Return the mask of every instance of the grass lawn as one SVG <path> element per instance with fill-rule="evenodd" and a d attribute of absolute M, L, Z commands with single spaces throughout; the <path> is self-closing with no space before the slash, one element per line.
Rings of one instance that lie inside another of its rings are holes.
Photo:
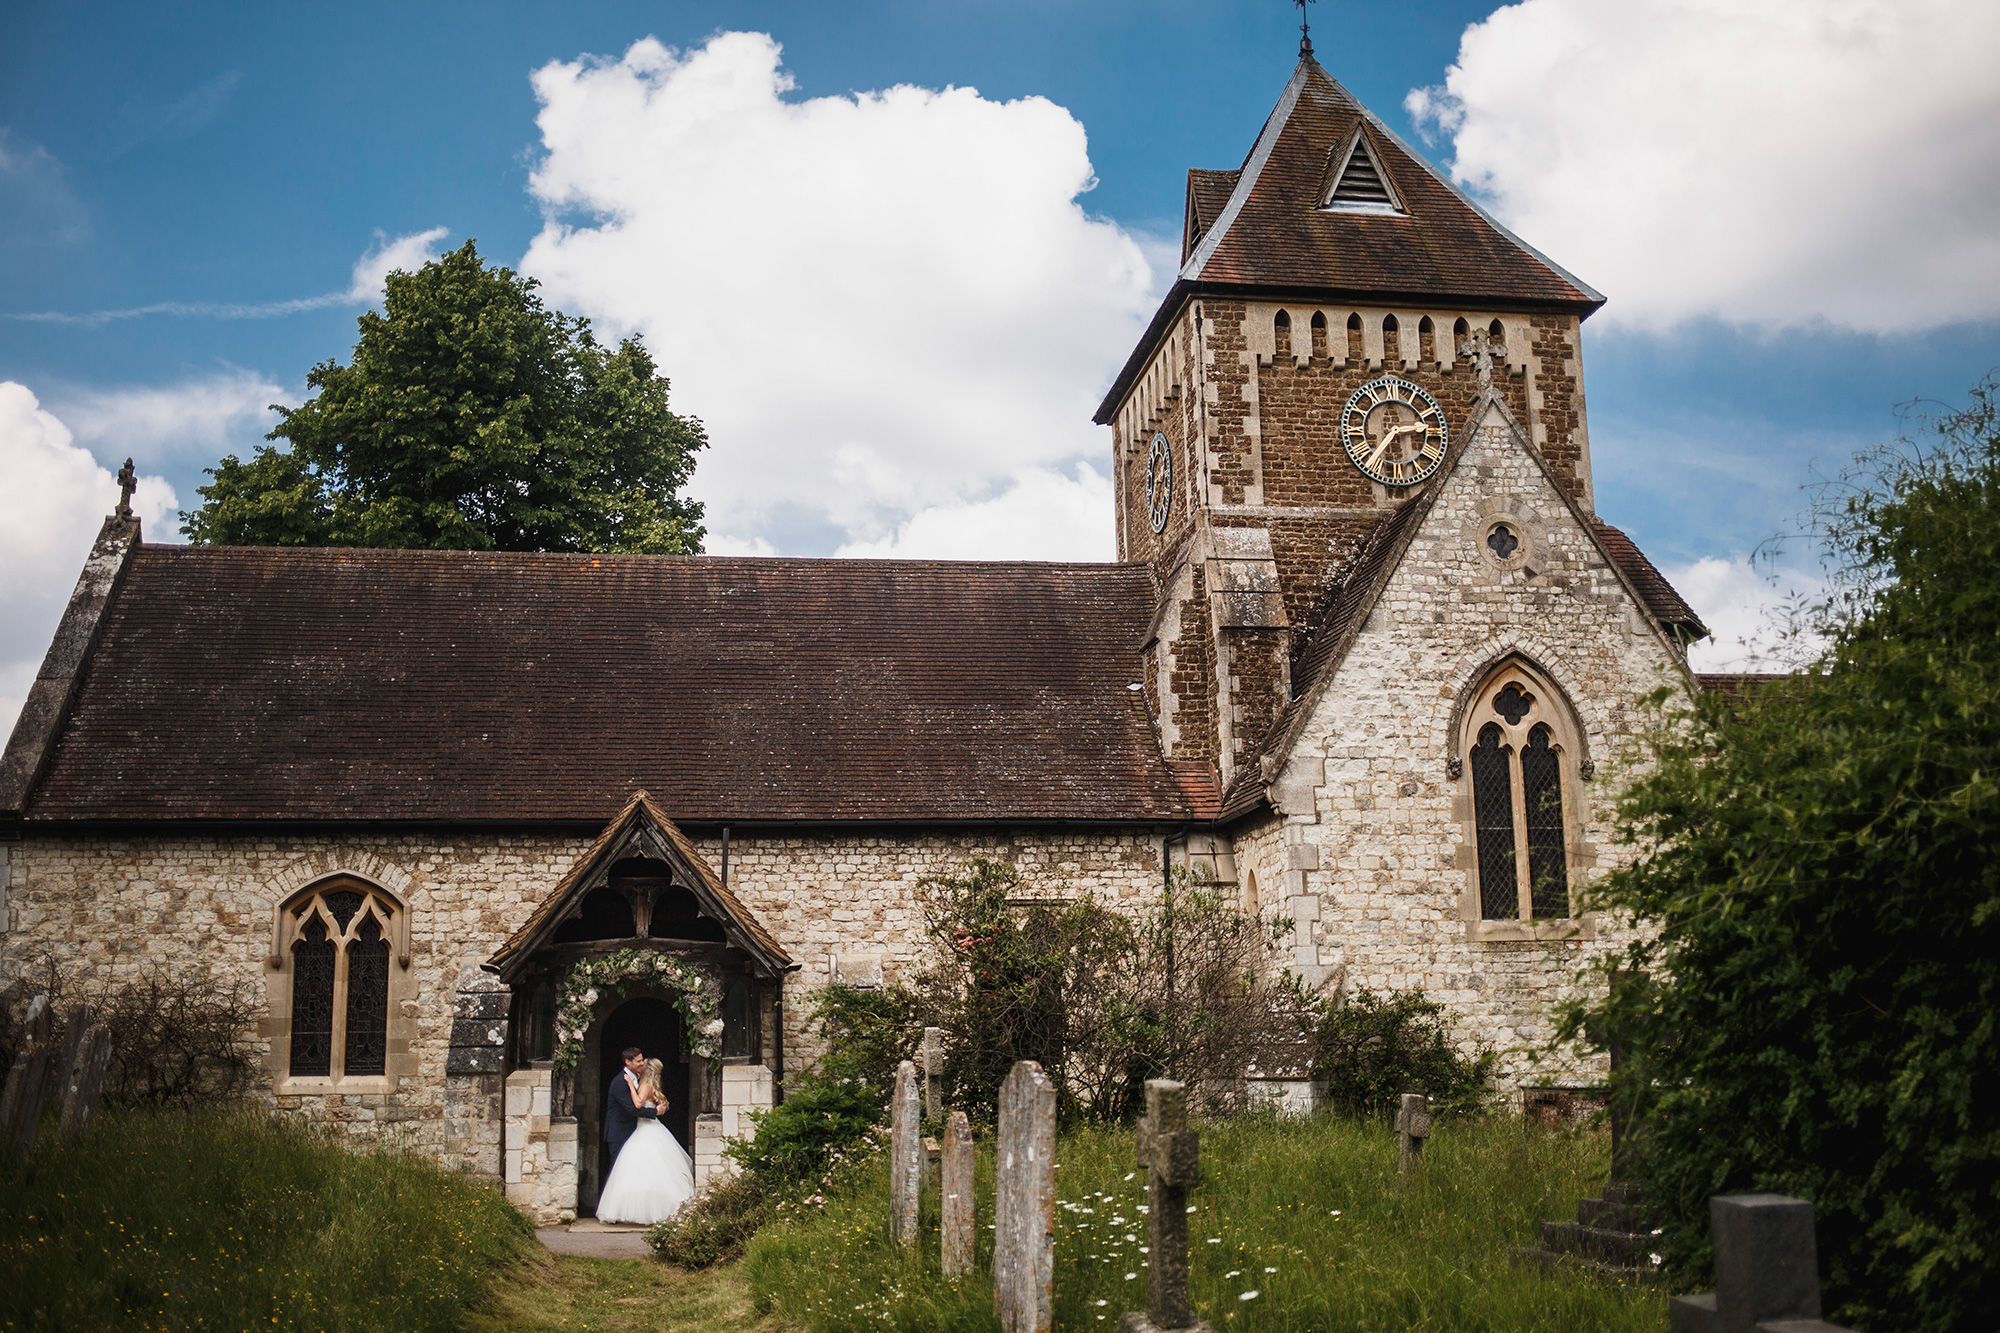
<path fill-rule="evenodd" d="M 1547 1131 L 1506 1118 L 1440 1125 L 1420 1180 L 1397 1182 L 1395 1135 L 1380 1124 L 1323 1117 L 1292 1122 L 1250 1118 L 1202 1127 L 1203 1183 L 1191 1192 L 1192 1298 L 1198 1314 L 1222 1330 L 1426 1331 L 1444 1333 L 1655 1333 L 1667 1326 L 1662 1290 L 1621 1288 L 1575 1273 L 1548 1274 L 1510 1262 L 1507 1249 L 1536 1242 L 1540 1221 L 1574 1217 L 1576 1201 L 1602 1184 L 1609 1161 L 1604 1136 Z M 937 1276 L 937 1204 L 927 1193 L 919 1255 L 910 1260 L 888 1239 L 886 1165 L 809 1220 L 768 1225 L 753 1241 L 744 1263 L 757 1306 L 813 1330 L 985 1330 L 997 1328 L 990 1296 L 992 1167 L 989 1142 L 980 1161 L 979 1269 L 973 1280 L 953 1286 Z M 1057 1175 L 1056 1327 L 1109 1330 L 1123 1310 L 1144 1309 L 1145 1241 L 1143 1178 L 1135 1171 L 1130 1130 L 1067 1135 L 1059 1144 Z"/>
<path fill-rule="evenodd" d="M 676 1333 L 777 1333 L 788 1327 L 774 1315 L 760 1315 L 753 1306 L 748 1280 L 739 1263 L 688 1274 L 650 1259 L 598 1259 L 545 1255 L 505 1269 L 465 1324 L 466 1333 L 570 1333 L 583 1330 L 672 1330 Z"/>
<path fill-rule="evenodd" d="M 220 1110 L 194 1113 L 107 1113 L 88 1140 L 67 1146 L 45 1133 L 27 1173 L 0 1179 L 0 1330 L 162 1329 L 369 1330 L 452 1331 L 495 1273 L 534 1246 L 529 1226 L 499 1195 L 414 1156 L 349 1152 L 324 1135 L 253 1112 Z"/>

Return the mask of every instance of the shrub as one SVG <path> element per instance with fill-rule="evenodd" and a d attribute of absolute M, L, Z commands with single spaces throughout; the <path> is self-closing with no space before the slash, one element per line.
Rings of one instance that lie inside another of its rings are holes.
<path fill-rule="evenodd" d="M 1446 1007 L 1419 990 L 1380 997 L 1364 987 L 1341 1004 L 1326 1006 L 1313 1034 L 1313 1075 L 1327 1083 L 1329 1104 L 1349 1114 L 1383 1114 L 1395 1110 L 1401 1093 L 1426 1092 L 1434 1109 L 1462 1112 L 1482 1107 L 1490 1094 L 1490 1076 L 1497 1055 L 1485 1049 L 1467 1058 L 1450 1044 L 1445 1025 Z"/>
<path fill-rule="evenodd" d="M 685 1205 L 676 1215 L 653 1226 L 645 1236 L 661 1259 L 694 1271 L 739 1258 L 753 1233 L 771 1216 L 772 1201 L 756 1175 L 738 1174 Z"/>
<path fill-rule="evenodd" d="M 1707 1197 L 1724 1191 L 1769 1190 L 1813 1199 L 1831 1319 L 1875 1329 L 1945 1330 L 1989 1325 L 2000 1298 L 2000 871 L 2000 381 L 1978 387 L 1972 407 L 1933 422 L 1935 441 L 1865 455 L 1820 526 L 1837 566 L 1833 591 L 1803 622 L 1826 646 L 1806 675 L 1728 702 L 1709 695 L 1666 710 L 1651 743 L 1652 769 L 1625 792 L 1620 831 L 1642 854 L 1597 885 L 1594 906 L 1641 916 L 1657 928 L 1608 961 L 1605 999 L 1568 1008 L 1560 1037 L 1602 1032 L 1622 1047 L 1615 1094 L 1641 1114 L 1634 1165 L 1652 1197 L 1678 1283 L 1705 1286 L 1710 1274 Z"/>

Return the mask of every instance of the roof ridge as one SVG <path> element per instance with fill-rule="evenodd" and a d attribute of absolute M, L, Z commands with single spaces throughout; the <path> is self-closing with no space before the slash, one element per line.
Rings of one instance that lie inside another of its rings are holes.
<path fill-rule="evenodd" d="M 1243 165 L 1234 190 L 1214 225 L 1209 228 L 1181 270 L 1179 277 L 1195 281 L 1240 214 L 1282 132 L 1288 123 L 1312 69 L 1319 68 L 1309 55 L 1300 59 Z"/>

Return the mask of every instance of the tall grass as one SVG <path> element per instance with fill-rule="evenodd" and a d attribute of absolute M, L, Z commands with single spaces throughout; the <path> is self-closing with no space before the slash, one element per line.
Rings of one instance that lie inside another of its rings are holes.
<path fill-rule="evenodd" d="M 1574 1217 L 1576 1200 L 1602 1184 L 1609 1161 L 1602 1137 L 1544 1130 L 1505 1118 L 1441 1124 L 1420 1179 L 1398 1183 L 1395 1135 L 1379 1123 L 1319 1117 L 1301 1122 L 1246 1119 L 1203 1127 L 1203 1181 L 1190 1193 L 1191 1293 L 1197 1312 L 1221 1330 L 1421 1330 L 1427 1333 L 1622 1333 L 1665 1328 L 1664 1292 L 1615 1286 L 1575 1273 L 1546 1273 L 1513 1263 L 1507 1250 L 1537 1242 L 1539 1221 Z M 937 1277 L 937 1204 L 926 1195 L 919 1255 L 908 1258 L 888 1238 L 886 1168 L 809 1220 L 768 1226 L 752 1243 L 745 1262 L 759 1306 L 816 1330 L 982 1330 L 995 1328 L 990 1287 L 992 1170 L 989 1144 L 980 1163 L 980 1250 L 975 1277 L 954 1286 Z M 1134 1169 L 1132 1133 L 1106 1130 L 1068 1135 L 1058 1147 L 1055 1312 L 1058 1329 L 1111 1329 L 1122 1311 L 1145 1308 L 1144 1177 Z"/>
<path fill-rule="evenodd" d="M 495 1265 L 517 1255 L 530 1231 L 520 1214 L 495 1193 L 411 1156 L 389 1153 L 352 1154 L 324 1135 L 249 1111 L 108 1113 L 92 1137 L 73 1147 L 45 1141 L 27 1173 L 0 1182 L 0 1329 L 444 1330 L 458 1327 L 466 1306 L 481 1294 Z"/>

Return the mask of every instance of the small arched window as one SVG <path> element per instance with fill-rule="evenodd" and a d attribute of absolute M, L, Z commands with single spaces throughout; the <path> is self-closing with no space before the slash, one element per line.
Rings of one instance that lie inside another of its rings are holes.
<path fill-rule="evenodd" d="M 1567 773 L 1573 770 L 1573 729 L 1567 709 L 1550 683 L 1516 662 L 1495 673 L 1478 693 L 1466 716 L 1468 770 L 1472 788 L 1477 909 L 1481 920 L 1557 920 L 1572 917 Z"/>
<path fill-rule="evenodd" d="M 290 1076 L 334 1079 L 384 1076 L 387 1070 L 391 939 L 396 910 L 393 902 L 356 881 L 336 880 L 321 886 L 288 909 L 292 979 L 288 1071 Z"/>

